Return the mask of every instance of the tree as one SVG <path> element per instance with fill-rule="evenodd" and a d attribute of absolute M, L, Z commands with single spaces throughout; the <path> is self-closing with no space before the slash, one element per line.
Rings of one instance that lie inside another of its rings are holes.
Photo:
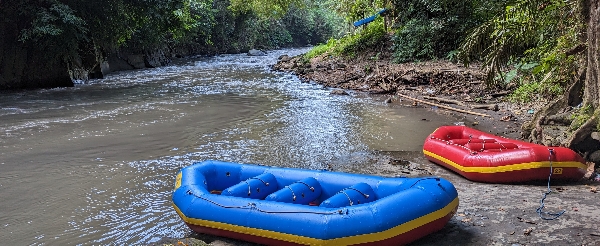
<path fill-rule="evenodd" d="M 292 5 L 300 6 L 304 5 L 306 0 L 230 0 L 230 4 L 229 8 L 233 11 L 237 13 L 246 13 L 251 12 L 263 18 L 280 18 L 284 16 Z"/>
<path fill-rule="evenodd" d="M 588 113 L 590 113 L 589 118 L 574 131 L 570 138 L 566 141 L 565 145 L 570 147 L 579 149 L 588 153 L 599 149 L 600 145 L 597 140 L 592 140 L 592 133 L 600 130 L 600 127 L 598 118 L 600 114 L 600 63 L 598 59 L 600 59 L 600 37 L 598 36 L 600 31 L 600 1 L 596 0 L 580 0 L 583 17 L 587 24 L 587 49 L 585 61 L 587 62 L 585 69 L 585 73 L 583 89 L 582 107 L 590 109 Z M 573 94 L 568 94 L 565 96 L 567 101 L 572 100 Z"/>

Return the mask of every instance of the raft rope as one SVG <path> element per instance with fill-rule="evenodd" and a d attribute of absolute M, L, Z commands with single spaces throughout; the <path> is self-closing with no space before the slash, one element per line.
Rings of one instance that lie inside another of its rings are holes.
<path fill-rule="evenodd" d="M 366 198 L 368 199 L 369 197 L 369 195 L 355 188 L 349 187 L 347 188 L 345 188 L 338 192 L 338 193 L 342 193 L 348 198 L 349 204 L 351 207 L 353 204 L 353 202 L 350 197 L 345 191 L 346 190 L 354 190 L 361 194 L 362 195 Z M 360 200 L 357 200 L 357 203 L 360 204 Z"/>
<path fill-rule="evenodd" d="M 299 183 L 303 184 L 308 187 L 311 191 L 312 192 L 316 191 L 315 190 L 315 188 L 311 186 L 306 183 L 301 181 L 298 181 L 294 183 Z M 293 189 L 289 186 L 284 186 L 287 188 L 292 192 L 293 200 L 294 201 L 296 201 L 296 196 Z M 304 193 L 301 193 L 302 197 L 304 197 Z"/>
<path fill-rule="evenodd" d="M 425 180 L 434 179 L 437 181 L 438 181 L 438 186 L 440 186 L 441 187 L 439 183 L 440 179 L 439 177 L 428 177 L 426 178 L 422 178 L 418 180 L 414 183 L 407 189 L 409 189 L 413 187 L 418 183 L 421 181 Z"/>
<path fill-rule="evenodd" d="M 295 201 L 296 201 L 296 196 L 292 188 L 288 186 L 284 186 L 287 188 L 292 192 L 292 200 Z"/>
<path fill-rule="evenodd" d="M 347 193 L 343 190 L 338 193 L 343 193 L 347 198 L 349 202 L 349 205 L 352 206 L 353 204 L 353 202 Z"/>
<path fill-rule="evenodd" d="M 252 195 L 251 194 L 251 187 L 249 182 L 247 181 L 251 179 L 256 179 L 262 182 L 265 186 L 269 186 L 269 183 L 264 181 L 264 180 L 261 179 L 256 177 L 254 177 L 249 179 L 245 181 L 243 181 L 247 184 L 248 188 L 248 196 Z M 260 188 L 257 188 L 257 192 L 260 192 Z"/>
<path fill-rule="evenodd" d="M 349 187 L 344 189 L 341 191 L 346 190 L 354 190 L 358 192 L 366 198 L 369 198 L 369 195 L 364 193 L 364 192 L 361 191 L 355 188 Z"/>
<path fill-rule="evenodd" d="M 500 152 L 502 152 L 503 147 L 504 149 L 508 149 L 505 145 L 504 147 L 504 143 L 500 143 L 499 141 L 500 147 L 501 145 Z"/>
<path fill-rule="evenodd" d="M 304 182 L 300 181 L 296 181 L 295 183 L 299 183 L 303 184 L 308 187 L 311 191 L 312 192 L 316 191 L 315 190 L 315 188 Z"/>
<path fill-rule="evenodd" d="M 251 209 L 264 213 L 270 213 L 275 214 L 280 213 L 284 214 L 289 213 L 294 213 L 317 214 L 321 214 L 325 215 L 334 214 L 347 214 L 349 210 L 345 209 L 340 209 L 336 211 L 327 212 L 307 211 L 270 211 L 261 209 L 257 207 L 255 203 L 248 203 L 247 205 L 241 206 L 229 206 L 223 205 L 204 197 L 195 194 L 190 190 L 189 189 L 186 193 L 195 197 L 206 201 L 220 207 L 228 209 Z"/>
<path fill-rule="evenodd" d="M 548 158 L 550 163 L 550 173 L 548 179 L 547 191 L 544 193 L 543 197 L 540 202 L 540 206 L 536 211 L 542 220 L 552 220 L 556 219 L 560 216 L 566 212 L 566 210 L 562 210 L 564 211 L 558 213 L 544 212 L 542 211 L 545 206 L 544 201 L 546 198 L 552 191 L 550 187 L 550 183 L 551 177 L 553 173 L 552 160 L 552 155 L 554 155 L 555 154 L 553 149 L 548 149 L 550 153 Z M 544 217 L 543 214 L 551 216 L 552 217 Z"/>

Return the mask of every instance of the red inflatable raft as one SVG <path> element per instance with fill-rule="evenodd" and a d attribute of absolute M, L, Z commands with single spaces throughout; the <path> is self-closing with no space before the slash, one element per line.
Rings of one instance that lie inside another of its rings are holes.
<path fill-rule="evenodd" d="M 550 147 L 497 136 L 463 126 L 444 126 L 435 130 L 425 141 L 423 148 L 424 155 L 431 161 L 448 168 L 473 181 L 492 183 L 506 183 L 539 180 L 547 180 L 552 171 L 552 180 L 577 180 L 582 178 L 587 167 L 583 158 L 570 149 L 562 147 Z"/>

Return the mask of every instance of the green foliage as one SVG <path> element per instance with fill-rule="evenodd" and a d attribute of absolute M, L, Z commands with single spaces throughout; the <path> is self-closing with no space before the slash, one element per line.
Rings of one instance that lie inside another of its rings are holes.
<path fill-rule="evenodd" d="M 251 13 L 255 14 L 259 17 L 264 19 L 273 18 L 278 19 L 284 16 L 292 6 L 304 6 L 305 2 L 304 0 L 230 0 L 230 4 L 229 9 L 236 13 L 244 14 Z"/>
<path fill-rule="evenodd" d="M 513 102 L 523 102 L 525 103 L 535 101 L 545 101 L 549 98 L 552 98 L 563 93 L 564 89 L 558 85 L 552 84 L 542 83 L 535 81 L 526 82 L 528 81 L 519 80 L 521 84 L 507 99 Z"/>
<path fill-rule="evenodd" d="M 318 2 L 311 4 L 303 4 L 303 9 L 295 5 L 290 5 L 286 14 L 280 18 L 260 16 L 250 10 L 243 12 L 232 12 L 228 0 L 215 0 L 215 21 L 217 24 L 213 29 L 211 36 L 211 40 L 215 45 L 217 52 L 239 52 L 254 48 L 269 49 L 274 48 L 312 44 L 316 44 L 325 41 L 338 33 L 340 28 L 338 22 L 339 18 L 334 14 L 325 10 L 323 4 Z"/>
<path fill-rule="evenodd" d="M 549 98 L 553 98 L 563 93 L 564 89 L 559 83 L 548 83 L 547 81 L 550 76 L 548 76 L 541 80 L 536 80 L 531 72 L 539 67 L 538 63 L 517 64 L 514 68 L 494 79 L 505 84 L 514 83 L 519 87 L 507 98 L 513 102 L 521 102 L 544 101 Z"/>
<path fill-rule="evenodd" d="M 443 40 L 439 40 L 443 37 L 439 35 L 443 27 L 440 23 L 422 19 L 411 19 L 405 24 L 403 28 L 396 32 L 394 39 L 394 49 L 396 50 L 394 54 L 395 61 L 400 63 L 404 62 L 433 59 L 438 57 L 441 53 L 436 44 Z"/>
<path fill-rule="evenodd" d="M 280 47 L 285 46 L 292 43 L 292 37 L 290 33 L 286 28 L 281 21 L 270 19 L 261 19 L 263 20 L 258 20 L 257 25 L 253 30 L 255 30 L 257 35 L 254 47 L 255 46 L 259 48 L 276 48 Z"/>
<path fill-rule="evenodd" d="M 22 22 L 18 21 L 18 23 L 28 23 L 20 31 L 18 38 L 18 43 L 33 47 L 33 49 L 45 51 L 43 54 L 50 54 L 46 57 L 43 56 L 38 59 L 44 60 L 49 63 L 59 63 L 68 61 L 72 56 L 77 55 L 77 49 L 79 42 L 85 42 L 88 40 L 87 35 L 88 30 L 85 21 L 77 15 L 75 11 L 67 5 L 55 0 L 38 1 L 37 4 L 27 1 L 23 1 L 19 7 L 17 20 L 26 20 Z"/>
<path fill-rule="evenodd" d="M 223 53 L 243 52 L 253 48 L 269 49 L 297 45 L 303 45 L 320 43 L 340 34 L 343 21 L 336 13 L 325 8 L 328 1 L 282 0 L 271 1 L 263 0 L 113 0 L 100 1 L 79 0 L 4 0 L 0 9 L 0 21 L 2 45 L 13 46 L 18 45 L 31 54 L 41 54 L 40 61 L 51 66 L 65 66 L 81 70 L 83 74 L 108 54 L 124 48 L 129 52 L 138 53 L 147 53 L 174 45 L 188 47 L 198 52 Z"/>
<path fill-rule="evenodd" d="M 394 37 L 395 62 L 406 62 L 433 59 L 445 57 L 452 51 L 458 49 L 460 43 L 464 38 L 469 29 L 480 23 L 480 16 L 486 16 L 485 14 L 473 12 L 478 5 L 478 1 L 446 0 L 441 1 L 437 0 L 398 0 L 394 1 L 394 7 L 398 12 L 396 27 L 396 33 Z M 498 1 L 490 1 L 494 3 Z"/>
<path fill-rule="evenodd" d="M 338 40 L 332 38 L 328 40 L 328 42 L 324 44 L 320 44 L 314 47 L 306 53 L 304 54 L 304 58 L 309 60 L 316 57 L 321 55 L 329 51 L 332 51 L 335 47 L 338 42 Z"/>
<path fill-rule="evenodd" d="M 202 44 L 210 44 L 212 40 L 210 40 L 212 31 L 217 24 L 215 20 L 215 17 L 217 10 L 212 8 L 213 4 L 213 0 L 195 0 L 184 3 L 184 8 L 179 9 L 174 12 L 183 25 L 183 28 L 178 32 L 176 36 L 183 40 L 194 40 Z"/>
<path fill-rule="evenodd" d="M 289 9 L 288 13 L 284 16 L 282 20 L 287 30 L 289 30 L 295 45 L 299 45 L 316 44 L 325 42 L 332 37 L 338 37 L 341 29 L 343 28 L 343 19 L 338 15 L 326 9 L 324 4 L 315 4 L 313 5 L 307 5 L 306 8 L 301 8 L 293 7 Z"/>
<path fill-rule="evenodd" d="M 348 35 L 342 39 L 341 45 L 336 48 L 336 53 L 350 56 L 355 55 L 355 53 L 367 50 L 373 48 L 381 47 L 387 39 L 387 34 L 384 28 L 383 18 L 377 17 L 375 21 L 369 23 L 367 27 L 359 31 L 353 35 Z"/>
<path fill-rule="evenodd" d="M 370 16 L 383 8 L 388 8 L 391 6 L 386 6 L 386 2 L 390 1 L 378 0 L 331 0 L 326 2 L 329 9 L 333 9 L 349 23 L 353 22 L 360 19 Z"/>
<path fill-rule="evenodd" d="M 35 10 L 35 16 L 32 21 L 30 27 L 22 30 L 19 40 L 23 42 L 30 40 L 39 41 L 48 36 L 59 36 L 62 34 L 68 35 L 72 33 L 76 34 L 76 38 L 81 39 L 85 38 L 84 34 L 87 32 L 84 21 L 80 17 L 76 16 L 73 9 L 66 5 L 56 1 L 47 1 L 47 4 L 40 6 L 32 6 Z"/>
<path fill-rule="evenodd" d="M 304 55 L 305 59 L 310 59 L 328 52 L 331 55 L 338 56 L 343 55 L 351 57 L 357 53 L 368 49 L 381 48 L 383 44 L 387 39 L 385 30 L 383 24 L 383 18 L 376 18 L 376 20 L 372 22 L 365 28 L 358 31 L 356 33 L 347 35 L 339 39 L 330 39 L 327 43 L 316 46 Z"/>
<path fill-rule="evenodd" d="M 340 28 L 339 17 L 331 11 L 325 10 L 325 1 L 283 0 L 272 1 L 260 0 L 120 0 L 94 1 L 56 0 L 25 1 L 8 0 L 2 12 L 11 11 L 18 14 L 21 20 L 29 24 L 21 28 L 20 41 L 25 42 L 47 42 L 49 47 L 52 43 L 66 44 L 54 52 L 63 54 L 68 57 L 77 54 L 81 43 L 91 42 L 101 50 L 110 51 L 126 45 L 131 49 L 146 50 L 174 41 L 182 43 L 192 42 L 208 45 L 230 46 L 222 49 L 237 52 L 257 46 L 264 48 L 275 48 L 289 45 L 293 43 L 299 45 L 314 44 L 324 41 L 338 33 Z"/>
<path fill-rule="evenodd" d="M 459 58 L 459 51 L 457 50 L 450 50 L 446 55 L 445 59 L 446 59 L 452 62 L 458 62 Z"/>
<path fill-rule="evenodd" d="M 572 55 L 567 55 L 567 51 L 581 44 L 581 35 L 583 28 L 578 2 L 570 0 L 555 0 L 551 1 L 535 0 L 519 0 L 506 7 L 502 13 L 489 20 L 474 30 L 461 46 L 461 60 L 467 65 L 473 60 L 483 60 L 483 64 L 487 72 L 488 84 L 496 84 L 503 81 L 503 71 L 512 63 L 537 63 L 538 65 L 530 71 L 530 76 L 525 77 L 526 81 L 538 83 L 545 88 L 564 87 L 573 79 L 576 68 L 576 57 Z"/>
<path fill-rule="evenodd" d="M 592 106 L 588 105 L 582 107 L 576 112 L 571 115 L 572 123 L 571 121 L 570 129 L 574 131 L 578 129 L 591 118 L 594 114 L 598 116 L 598 112 L 594 112 L 594 108 Z"/>

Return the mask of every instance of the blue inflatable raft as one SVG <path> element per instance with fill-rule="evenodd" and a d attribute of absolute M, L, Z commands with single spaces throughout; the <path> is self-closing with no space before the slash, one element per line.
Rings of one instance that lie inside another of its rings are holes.
<path fill-rule="evenodd" d="M 443 179 L 435 177 L 411 178 L 393 178 L 356 174 L 288 168 L 283 168 L 215 161 L 204 161 L 184 168 L 177 174 L 173 196 L 174 208 L 186 224 L 196 232 L 238 239 L 268 245 L 348 245 L 361 244 L 384 245 L 400 245 L 409 243 L 443 228 L 455 212 L 459 204 L 457 191 L 451 183 Z"/>

